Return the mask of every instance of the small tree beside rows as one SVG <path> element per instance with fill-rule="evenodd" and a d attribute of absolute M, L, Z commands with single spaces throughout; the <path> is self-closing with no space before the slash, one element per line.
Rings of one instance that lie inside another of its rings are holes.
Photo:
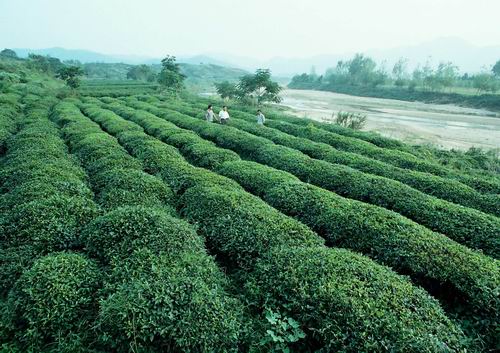
<path fill-rule="evenodd" d="M 243 102 L 258 105 L 268 102 L 279 103 L 282 99 L 279 95 L 282 89 L 280 85 L 276 82 L 272 81 L 271 76 L 271 71 L 268 69 L 259 69 L 253 74 L 248 74 L 241 77 L 238 83 L 232 83 L 228 81 L 225 81 L 215 84 L 217 92 L 223 99 L 236 99 Z"/>

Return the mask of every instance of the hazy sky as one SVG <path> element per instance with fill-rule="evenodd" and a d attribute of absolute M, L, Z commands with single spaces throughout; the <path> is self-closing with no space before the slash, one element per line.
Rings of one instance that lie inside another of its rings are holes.
<path fill-rule="evenodd" d="M 276 56 L 304 57 L 319 54 L 332 54 L 416 44 L 437 38 L 450 36 L 459 37 L 479 46 L 500 45 L 500 0 L 244 0 L 162 0 L 0 0 L 0 48 L 7 47 L 42 48 L 58 46 L 69 48 L 89 49 L 110 54 L 133 54 L 151 56 L 161 56 L 167 53 L 179 55 L 222 52 L 264 59 Z"/>

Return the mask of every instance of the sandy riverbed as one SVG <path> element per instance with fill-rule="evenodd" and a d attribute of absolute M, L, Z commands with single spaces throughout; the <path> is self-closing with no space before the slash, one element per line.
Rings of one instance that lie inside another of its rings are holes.
<path fill-rule="evenodd" d="M 306 117 L 317 120 L 331 120 L 332 112 L 345 111 L 362 113 L 367 115 L 367 122 L 364 130 L 371 131 L 377 131 L 383 135 L 416 144 L 429 143 L 442 148 L 468 149 L 473 146 L 489 149 L 500 148 L 500 114 L 484 110 L 447 105 L 430 104 L 374 98 L 358 97 L 336 93 L 302 90 L 285 90 L 282 95 L 283 99 L 282 105 L 288 108 L 289 112 L 301 117 Z"/>

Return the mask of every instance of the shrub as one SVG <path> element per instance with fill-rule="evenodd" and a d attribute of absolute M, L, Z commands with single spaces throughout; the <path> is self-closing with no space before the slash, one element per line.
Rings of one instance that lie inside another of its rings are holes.
<path fill-rule="evenodd" d="M 82 255 L 71 253 L 59 253 L 46 256 L 36 261 L 30 269 L 19 279 L 9 297 L 9 311 L 14 315 L 11 319 L 14 324 L 15 334 L 25 347 L 40 351 L 48 346 L 61 352 L 70 352 L 84 350 L 83 342 L 91 340 L 93 335 L 90 329 L 97 313 L 97 290 L 100 284 L 100 275 L 96 266 L 93 262 Z"/>
<path fill-rule="evenodd" d="M 500 310 L 500 302 L 495 297 L 494 292 L 500 277 L 496 262 L 423 227 L 393 212 L 357 201 L 344 199 L 323 189 L 301 182 L 293 175 L 248 161 L 226 163 L 217 171 L 236 180 L 246 189 L 260 196 L 270 204 L 286 214 L 294 217 L 310 227 L 324 237 L 328 245 L 351 249 L 370 256 L 402 273 L 409 273 L 416 279 L 428 278 L 440 282 L 433 287 L 442 289 L 441 293 L 436 289 L 436 294 L 444 295 L 446 300 L 454 300 L 453 296 L 460 296 L 474 310 L 493 312 Z M 451 285 L 454 289 L 447 289 L 451 294 L 447 294 L 445 289 Z"/>
<path fill-rule="evenodd" d="M 48 198 L 56 194 L 71 197 L 92 198 L 93 194 L 85 183 L 75 178 L 65 180 L 61 180 L 49 178 L 35 178 L 37 179 L 30 180 L 16 186 L 7 193 L 1 196 L 0 210 L 6 212 L 16 206 L 33 201 Z"/>
<path fill-rule="evenodd" d="M 55 195 L 45 199 L 37 200 L 16 206 L 7 214 L 6 219 L 7 224 L 5 228 L 6 236 L 9 242 L 14 245 L 31 244 L 41 253 L 46 253 L 52 251 L 75 248 L 79 245 L 79 235 L 82 228 L 84 226 L 98 214 L 98 210 L 92 200 L 76 197 L 61 196 Z"/>
<path fill-rule="evenodd" d="M 247 286 L 256 302 L 282 312 L 300 322 L 303 329 L 307 334 L 305 346 L 327 351 L 358 352 L 362 351 L 439 352 L 455 352 L 464 348 L 464 338 L 461 332 L 444 314 L 438 303 L 422 290 L 413 286 L 387 269 L 373 264 L 370 260 L 343 250 L 332 251 L 325 248 L 273 248 L 264 261 L 258 262 L 255 272 L 251 274 Z M 304 308 L 315 308 L 305 312 Z"/>
<path fill-rule="evenodd" d="M 102 331 L 101 338 L 107 346 L 113 347 L 116 351 L 126 351 L 130 349 L 134 351 L 162 352 L 166 351 L 193 352 L 236 352 L 240 329 L 241 309 L 238 302 L 228 296 L 223 290 L 227 285 L 220 271 L 209 256 L 189 253 L 180 254 L 175 260 L 165 254 L 157 256 L 151 250 L 135 250 L 131 257 L 126 260 L 124 264 L 115 268 L 116 277 L 126 282 L 116 284 L 116 289 L 102 302 L 99 317 L 99 330 Z"/>
<path fill-rule="evenodd" d="M 369 143 L 336 134 L 310 126 L 301 126 L 283 122 L 274 121 L 268 123 L 269 126 L 293 135 L 310 139 L 314 141 L 327 143 L 340 150 L 361 154 L 402 168 L 429 173 L 444 177 L 458 180 L 476 189 L 481 192 L 490 193 L 500 193 L 500 182 L 468 176 L 464 174 L 457 173 L 447 168 L 420 158 L 405 152 L 380 148 Z"/>
<path fill-rule="evenodd" d="M 185 251 L 202 251 L 203 243 L 201 239 L 187 223 L 173 217 L 162 209 L 149 208 L 139 206 L 119 208 L 93 220 L 84 230 L 82 236 L 86 248 L 89 253 L 107 263 L 115 257 L 123 259 L 129 256 L 132 249 L 146 248 L 156 254 L 165 252 L 171 255 L 179 254 Z"/>
<path fill-rule="evenodd" d="M 113 209 L 120 206 L 131 205 L 157 206 L 158 207 L 170 205 L 174 205 L 174 195 L 170 188 L 158 178 L 138 170 L 118 169 L 113 169 L 102 173 L 100 176 L 100 181 L 104 187 L 101 191 L 98 197 L 99 203 L 109 209 Z"/>
<path fill-rule="evenodd" d="M 436 231 L 444 233 L 453 239 L 475 249 L 482 249 L 488 254 L 498 257 L 498 239 L 497 235 L 500 224 L 498 219 L 475 210 L 466 208 L 428 196 L 401 183 L 388 179 L 365 174 L 345 166 L 335 165 L 319 160 L 314 160 L 300 152 L 283 146 L 278 146 L 267 140 L 230 127 L 211 124 L 170 111 L 165 109 L 161 114 L 166 119 L 175 123 L 180 127 L 191 128 L 203 137 L 213 141 L 218 145 L 238 152 L 242 157 L 252 159 L 264 164 L 287 171 L 299 177 L 302 181 L 309 182 L 344 196 L 378 205 L 398 212 Z M 462 223 L 465 218 L 467 223 Z"/>
<path fill-rule="evenodd" d="M 190 221 L 197 224 L 202 235 L 206 237 L 209 246 L 232 261 L 246 266 L 251 263 L 274 246 L 290 246 L 294 245 L 309 246 L 317 246 L 323 244 L 323 240 L 302 224 L 283 215 L 254 196 L 238 190 L 226 190 L 219 187 L 206 187 L 194 186 L 186 191 L 180 200 L 181 214 Z"/>
<path fill-rule="evenodd" d="M 346 165 L 364 172 L 381 176 L 402 182 L 422 192 L 448 201 L 477 209 L 495 215 L 500 215 L 500 204 L 497 195 L 484 195 L 456 180 L 448 179 L 430 174 L 401 168 L 370 158 L 357 154 L 338 150 L 329 145 L 312 141 L 307 139 L 293 136 L 272 128 L 257 126 L 255 124 L 237 119 L 232 119 L 230 125 L 255 135 L 267 138 L 278 144 L 298 150 L 313 158 L 322 159 L 331 163 Z"/>
<path fill-rule="evenodd" d="M 196 165 L 203 168 L 212 169 L 227 161 L 236 161 L 241 159 L 235 152 L 228 150 L 221 149 L 202 140 L 200 143 L 187 145 L 180 150 L 186 158 L 191 161 L 196 161 Z"/>
<path fill-rule="evenodd" d="M 30 268 L 33 263 L 40 255 L 34 248 L 32 245 L 10 246 L 10 247 L 4 244 L 0 253 L 0 296 L 6 296 L 8 292 L 24 271 Z"/>

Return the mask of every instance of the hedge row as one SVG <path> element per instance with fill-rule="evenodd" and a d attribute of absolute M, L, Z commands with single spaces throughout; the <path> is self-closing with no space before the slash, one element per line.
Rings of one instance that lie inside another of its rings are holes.
<path fill-rule="evenodd" d="M 400 151 L 390 150 L 371 146 L 367 143 L 364 144 L 357 141 L 350 141 L 349 138 L 311 126 L 302 126 L 280 121 L 269 121 L 268 126 L 275 128 L 295 136 L 307 138 L 319 142 L 324 142 L 338 149 L 361 154 L 403 168 L 426 172 L 447 178 L 454 179 L 459 181 L 483 193 L 487 193 L 500 194 L 500 182 L 496 179 L 479 176 L 471 176 L 466 174 L 453 171 L 443 166 L 438 165 L 409 154 L 402 156 Z M 412 158 L 406 156 L 412 156 Z"/>
<path fill-rule="evenodd" d="M 135 350 L 172 349 L 183 352 L 194 351 L 236 351 L 241 323 L 241 304 L 226 293 L 227 281 L 212 259 L 206 253 L 202 239 L 189 224 L 175 217 L 173 192 L 158 178 L 142 171 L 142 163 L 134 164 L 135 159 L 111 136 L 82 114 L 77 106 L 70 102 L 59 104 L 55 110 L 54 119 L 61 124 L 63 133 L 75 155 L 80 159 L 87 170 L 97 172 L 90 178 L 98 200 L 109 212 L 90 223 L 83 232 L 86 251 L 110 269 L 97 317 L 100 344 L 107 350 L 127 351 L 132 346 Z M 141 128 L 131 129 L 117 123 L 108 125 L 114 131 L 125 131 L 140 132 Z"/>
<path fill-rule="evenodd" d="M 444 178 L 431 174 L 405 169 L 354 153 L 337 150 L 328 144 L 315 142 L 311 140 L 294 136 L 272 128 L 256 125 L 253 116 L 232 113 L 230 125 L 255 135 L 269 139 L 275 143 L 301 151 L 312 158 L 321 159 L 331 163 L 345 165 L 369 174 L 374 174 L 401 182 L 427 194 L 458 204 L 498 216 L 500 215 L 500 195 L 490 194 L 481 194 L 474 189 L 458 181 Z M 199 115 L 201 110 L 184 105 L 176 104 L 176 110 L 195 117 Z"/>
<path fill-rule="evenodd" d="M 459 351 L 464 344 L 463 337 L 445 316 L 435 301 L 426 295 L 424 291 L 413 286 L 405 279 L 363 257 L 344 250 L 329 249 L 322 246 L 322 239 L 302 224 L 281 214 L 258 198 L 244 192 L 238 187 L 220 186 L 213 182 L 213 173 L 207 171 L 199 181 L 180 191 L 182 195 L 179 203 L 181 214 L 191 222 L 197 224 L 200 233 L 204 235 L 210 248 L 233 269 L 237 269 L 245 295 L 250 299 L 249 304 L 257 310 L 264 307 L 298 321 L 306 334 L 305 338 L 288 346 L 296 350 L 313 349 L 334 350 L 342 349 L 346 352 L 356 352 L 365 350 L 386 351 L 393 350 L 415 352 L 425 349 L 429 351 Z M 126 131 L 117 135 L 120 142 L 139 158 L 165 150 L 166 159 L 159 160 L 155 169 L 169 182 L 169 175 L 177 176 L 172 181 L 173 185 L 179 184 L 177 169 L 186 169 L 184 160 L 173 152 L 172 148 L 148 136 Z M 104 110 L 99 118 L 96 110 L 92 119 L 100 119 L 104 129 L 106 120 L 117 119 Z M 111 106 L 122 114 L 134 114 L 134 111 L 118 105 Z"/>
<path fill-rule="evenodd" d="M 2 212 L 3 220 L 1 263 L 1 284 L 2 294 L 9 292 L 4 304 L 0 330 L 4 349 L 16 351 L 41 351 L 49 348 L 60 352 L 81 351 L 80 341 L 92 338 L 89 328 L 96 303 L 101 274 L 94 262 L 82 255 L 67 251 L 80 248 L 82 228 L 100 212 L 92 199 L 92 193 L 87 187 L 84 172 L 70 157 L 55 125 L 48 121 L 48 112 L 54 101 L 48 96 L 34 96 L 29 94 L 22 99 L 25 108 L 23 117 L 19 119 L 20 131 L 10 139 L 1 174 L 3 189 L 6 193 L 2 197 Z"/>
<path fill-rule="evenodd" d="M 324 237 L 329 245 L 347 248 L 363 253 L 403 273 L 408 273 L 421 282 L 430 281 L 442 283 L 440 296 L 449 303 L 454 301 L 454 296 L 464 297 L 470 311 L 481 313 L 482 320 L 489 320 L 500 312 L 500 304 L 497 297 L 494 293 L 500 282 L 500 272 L 496 261 L 470 250 L 439 234 L 434 233 L 392 212 L 357 201 L 348 200 L 317 187 L 304 184 L 291 174 L 252 162 L 235 160 L 231 155 L 216 171 L 235 180 L 247 190 L 261 197 L 286 214 L 296 217 Z M 205 160 L 215 158 L 221 162 L 227 151 L 221 148 L 214 149 L 211 143 L 162 119 L 147 113 L 118 108 L 127 118 L 141 125 L 147 132 L 167 143 L 173 141 L 186 157 L 196 165 L 205 164 Z M 189 152 L 195 148 L 200 154 L 194 156 Z M 455 290 L 446 294 L 447 287 L 451 285 Z"/>
<path fill-rule="evenodd" d="M 16 129 L 16 121 L 18 117 L 21 113 L 22 108 L 20 102 L 21 95 L 14 93 L 2 93 L 0 96 L 0 158 L 5 154 L 7 142 L 12 135 Z"/>
<path fill-rule="evenodd" d="M 317 142 L 323 142 L 329 144 L 338 149 L 363 155 L 400 167 L 430 173 L 451 179 L 457 180 L 484 193 L 500 194 L 500 179 L 486 175 L 470 174 L 463 172 L 458 172 L 437 163 L 422 158 L 418 155 L 411 155 L 412 151 L 401 148 L 394 150 L 379 147 L 365 140 L 351 137 L 347 134 L 336 131 L 337 125 L 320 123 L 307 119 L 302 119 L 281 114 L 277 115 L 267 111 L 267 125 L 281 129 L 285 132 L 292 133 L 296 136 L 310 139 Z M 232 109 L 232 115 L 243 117 L 251 121 L 255 121 L 255 117 L 250 114 Z M 198 105 L 200 109 L 205 107 Z M 365 133 L 353 131 L 353 133 Z"/>
<path fill-rule="evenodd" d="M 497 258 L 500 256 L 500 239 L 497 234 L 500 227 L 500 219 L 473 209 L 466 208 L 422 193 L 399 182 L 384 178 L 363 173 L 348 167 L 310 158 L 302 153 L 287 147 L 276 145 L 268 140 L 228 126 L 210 124 L 166 108 L 159 109 L 147 104 L 131 100 L 131 104 L 148 110 L 180 127 L 192 130 L 220 146 L 237 152 L 243 157 L 292 173 L 302 180 L 335 192 L 339 195 L 380 206 L 400 213 L 433 230 L 444 234 L 457 241 L 474 249 L 481 249 L 485 253 Z"/>
<path fill-rule="evenodd" d="M 266 112 L 266 119 L 280 120 L 302 125 L 306 125 L 313 124 L 313 125 L 338 134 L 366 141 L 383 148 L 402 150 L 402 151 L 409 152 L 407 146 L 401 141 L 394 139 L 385 137 L 377 133 L 364 131 L 355 130 L 338 125 L 329 123 L 323 123 L 309 119 L 304 119 L 275 111 L 267 109 Z M 255 108 L 251 108 L 247 106 L 237 104 L 232 106 L 231 112 L 236 112 L 237 111 L 251 114 L 254 118 Z M 197 96 L 194 100 L 191 96 L 183 99 L 191 105 L 200 103 L 203 100 L 204 107 L 212 102 L 207 99 L 201 99 Z M 149 96 L 140 96 L 141 99 Z"/>

